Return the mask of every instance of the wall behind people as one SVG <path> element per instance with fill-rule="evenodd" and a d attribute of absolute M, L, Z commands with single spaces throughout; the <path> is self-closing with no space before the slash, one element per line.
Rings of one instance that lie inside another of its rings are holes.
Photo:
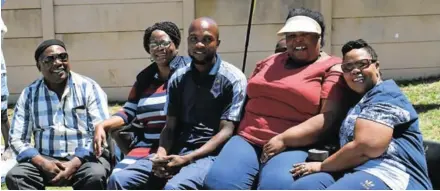
<path fill-rule="evenodd" d="M 295 7 L 305 7 L 319 11 L 320 4 L 320 0 L 256 0 L 255 8 L 250 36 L 245 73 L 248 76 L 254 70 L 257 61 L 261 60 L 274 53 L 274 44 L 280 39 L 276 34 L 283 25 L 286 19 L 289 9 Z M 242 67 L 245 45 L 248 19 L 251 0 L 195 0 L 196 12 L 196 17 L 207 16 L 211 17 L 217 21 L 221 34 L 220 38 L 222 45 L 218 50 L 222 58 L 240 68 Z"/>
<path fill-rule="evenodd" d="M 107 93 L 111 101 L 117 100 L 122 101 L 126 99 L 127 93 L 133 82 L 133 76 L 150 63 L 148 54 L 143 50 L 142 43 L 143 30 L 157 21 L 170 20 L 178 25 L 182 33 L 182 45 L 179 51 L 181 55 L 186 55 L 186 29 L 195 17 L 208 16 L 214 18 L 220 26 L 222 44 L 218 50 L 223 58 L 241 68 L 242 64 L 249 10 L 251 0 L 41 0 L 12 0 L 7 1 L 1 15 L 9 29 L 4 42 L 4 53 L 7 61 L 8 79 L 9 90 L 11 94 L 10 103 L 14 103 L 21 90 L 38 76 L 32 55 L 35 48 L 43 39 L 58 38 L 64 41 L 71 56 L 72 69 L 96 80 Z M 254 68 L 257 61 L 266 57 L 274 52 L 274 45 L 278 40 L 276 33 L 285 21 L 288 9 L 294 7 L 305 7 L 321 11 L 326 21 L 327 29 L 325 51 L 340 56 L 340 47 L 349 40 L 362 38 L 371 43 L 382 57 L 382 62 L 386 63 L 382 69 L 385 78 L 416 78 L 440 74 L 440 55 L 436 51 L 440 45 L 440 2 L 436 0 L 389 0 L 385 1 L 369 0 L 256 0 L 255 9 L 245 73 L 248 75 Z"/>
<path fill-rule="evenodd" d="M 424 77 L 436 75 L 440 75 L 440 55 L 438 51 L 440 47 L 440 1 L 434 0 L 429 1 L 423 0 L 387 0 L 383 1 L 369 0 L 333 0 L 331 6 L 327 8 L 332 10 L 332 53 L 341 56 L 341 48 L 348 40 L 362 38 L 370 43 L 381 57 L 381 71 L 385 78 L 393 78 L 395 79 Z"/>
<path fill-rule="evenodd" d="M 156 22 L 166 20 L 175 22 L 183 33 L 194 18 L 194 6 L 193 1 L 181 0 L 77 0 L 12 0 L 5 3 L 5 9 L 2 13 L 5 22 L 8 26 L 10 31 L 6 36 L 4 47 L 5 56 L 8 60 L 9 84 L 11 95 L 10 103 L 14 103 L 24 87 L 28 85 L 39 76 L 33 57 L 33 51 L 43 39 L 56 38 L 64 41 L 71 58 L 72 70 L 92 78 L 97 81 L 108 95 L 109 100 L 126 100 L 129 91 L 134 81 L 134 76 L 150 63 L 149 55 L 144 51 L 142 38 L 145 28 L 152 25 Z M 186 34 L 181 43 L 180 52 L 186 55 Z"/>

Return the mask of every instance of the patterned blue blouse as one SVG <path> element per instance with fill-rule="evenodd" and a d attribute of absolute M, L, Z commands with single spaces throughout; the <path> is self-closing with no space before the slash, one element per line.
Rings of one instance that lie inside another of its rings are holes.
<path fill-rule="evenodd" d="M 386 151 L 380 157 L 370 160 L 353 170 L 366 172 L 376 176 L 386 183 L 392 189 L 404 190 L 409 189 L 433 189 L 428 177 L 427 166 L 423 146 L 423 139 L 419 127 L 418 115 L 412 105 L 393 80 L 388 80 L 378 84 L 364 95 L 362 99 L 350 110 L 342 125 L 339 135 L 341 147 L 354 139 L 354 131 L 356 119 L 361 118 L 383 124 L 394 130 L 392 139 Z M 375 137 L 381 135 L 371 135 Z"/>

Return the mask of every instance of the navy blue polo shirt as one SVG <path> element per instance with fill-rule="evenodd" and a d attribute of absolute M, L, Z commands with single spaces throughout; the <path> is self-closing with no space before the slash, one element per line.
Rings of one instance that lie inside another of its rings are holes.
<path fill-rule="evenodd" d="M 219 130 L 219 125 L 221 120 L 227 120 L 235 122 L 239 122 L 241 118 L 241 111 L 245 102 L 247 80 L 244 74 L 236 67 L 229 63 L 222 60 L 219 55 L 216 55 L 216 62 L 208 74 L 201 74 L 195 67 L 194 63 L 179 69 L 173 74 L 168 83 L 168 98 L 166 108 L 168 116 L 176 116 L 179 120 L 179 139 L 178 144 L 183 147 L 188 147 L 193 149 L 197 149 L 212 138 Z"/>

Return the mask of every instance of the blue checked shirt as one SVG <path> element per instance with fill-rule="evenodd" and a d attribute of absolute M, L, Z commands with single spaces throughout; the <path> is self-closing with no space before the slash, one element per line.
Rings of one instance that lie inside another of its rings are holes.
<path fill-rule="evenodd" d="M 94 126 L 109 117 L 107 101 L 107 95 L 96 82 L 88 78 L 70 71 L 70 73 L 66 87 L 60 101 L 55 92 L 48 89 L 44 82 L 43 78 L 38 79 L 29 86 L 23 90 L 17 102 L 10 130 L 10 144 L 17 155 L 17 162 L 28 161 L 38 154 L 54 157 L 69 158 L 76 156 L 82 159 L 93 154 L 93 146 Z M 35 146 L 31 145 L 31 138 L 33 134 Z"/>

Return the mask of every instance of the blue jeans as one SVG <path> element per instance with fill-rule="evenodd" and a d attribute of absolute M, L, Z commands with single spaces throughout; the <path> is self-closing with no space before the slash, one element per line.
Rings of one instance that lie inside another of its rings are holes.
<path fill-rule="evenodd" d="M 130 189 L 153 189 L 157 190 L 162 188 L 166 190 L 185 189 L 201 189 L 203 185 L 203 182 L 215 158 L 215 157 L 210 156 L 199 159 L 192 163 L 182 168 L 179 173 L 167 181 L 154 176 L 152 172 L 152 162 L 146 158 L 139 159 L 134 163 L 117 172 L 112 173 L 109 179 L 107 189 L 111 190 Z"/>
<path fill-rule="evenodd" d="M 236 135 L 229 140 L 217 157 L 208 174 L 204 183 L 205 189 L 221 190 L 232 189 L 236 190 L 251 189 L 269 189 L 273 190 L 290 189 L 294 181 L 292 175 L 289 171 L 295 163 L 304 162 L 308 156 L 307 152 L 300 150 L 291 150 L 285 151 L 275 156 L 264 164 L 260 164 L 260 159 L 262 148 L 251 144 L 240 136 Z"/>
<path fill-rule="evenodd" d="M 390 190 L 390 188 L 380 179 L 375 176 L 362 171 L 355 171 L 357 172 L 349 173 L 345 174 L 342 178 L 338 179 L 328 173 L 322 172 L 308 175 L 298 179 L 294 184 L 292 189 L 297 190 L 325 190 L 323 189 L 332 190 Z"/>

